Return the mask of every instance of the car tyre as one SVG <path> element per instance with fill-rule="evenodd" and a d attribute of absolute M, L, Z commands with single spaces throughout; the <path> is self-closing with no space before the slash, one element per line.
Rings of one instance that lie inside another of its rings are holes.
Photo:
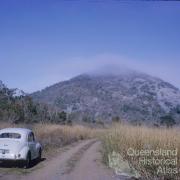
<path fill-rule="evenodd" d="M 31 154 L 32 153 L 28 152 L 25 162 L 25 167 L 24 165 L 25 169 L 26 169 L 30 168 L 31 164 Z"/>
<path fill-rule="evenodd" d="M 38 158 L 38 162 L 40 162 L 42 158 L 42 150 L 40 148 Z"/>
<path fill-rule="evenodd" d="M 2 167 L 6 164 L 5 163 L 4 161 L 0 161 L 0 167 Z"/>

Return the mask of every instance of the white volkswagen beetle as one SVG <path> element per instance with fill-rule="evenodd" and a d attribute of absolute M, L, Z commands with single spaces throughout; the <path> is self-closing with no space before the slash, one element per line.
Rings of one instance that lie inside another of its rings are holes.
<path fill-rule="evenodd" d="M 42 151 L 42 147 L 39 142 L 36 142 L 34 135 L 34 134 L 31 130 L 22 128 L 8 128 L 0 130 L 0 161 L 4 162 L 9 160 L 18 161 L 22 162 L 25 168 L 27 168 L 30 166 L 31 162 L 31 160 L 38 159 L 40 160 L 41 158 Z"/>

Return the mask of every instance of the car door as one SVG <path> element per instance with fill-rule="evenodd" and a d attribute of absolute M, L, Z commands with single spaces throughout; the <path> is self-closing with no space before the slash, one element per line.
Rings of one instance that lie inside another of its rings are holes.
<path fill-rule="evenodd" d="M 36 144 L 33 132 L 30 132 L 28 135 L 28 145 L 30 149 L 31 153 L 31 157 L 32 159 L 36 158 Z"/>

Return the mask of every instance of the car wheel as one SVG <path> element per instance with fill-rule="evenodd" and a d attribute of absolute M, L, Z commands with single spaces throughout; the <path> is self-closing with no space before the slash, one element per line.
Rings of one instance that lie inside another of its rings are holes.
<path fill-rule="evenodd" d="M 25 162 L 25 166 L 24 166 L 27 170 L 31 165 L 31 156 L 30 152 L 28 152 Z"/>
<path fill-rule="evenodd" d="M 38 160 L 40 163 L 42 156 L 42 150 L 41 149 L 39 151 Z"/>
<path fill-rule="evenodd" d="M 0 167 L 3 167 L 5 163 L 3 162 L 5 161 L 0 161 Z"/>

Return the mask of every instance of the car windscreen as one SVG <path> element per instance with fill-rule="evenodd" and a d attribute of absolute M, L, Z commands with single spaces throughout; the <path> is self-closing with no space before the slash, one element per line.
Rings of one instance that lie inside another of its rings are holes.
<path fill-rule="evenodd" d="M 7 133 L 2 133 L 0 134 L 0 138 L 5 138 L 16 139 L 20 139 L 21 137 L 22 136 L 18 133 L 6 132 Z"/>

